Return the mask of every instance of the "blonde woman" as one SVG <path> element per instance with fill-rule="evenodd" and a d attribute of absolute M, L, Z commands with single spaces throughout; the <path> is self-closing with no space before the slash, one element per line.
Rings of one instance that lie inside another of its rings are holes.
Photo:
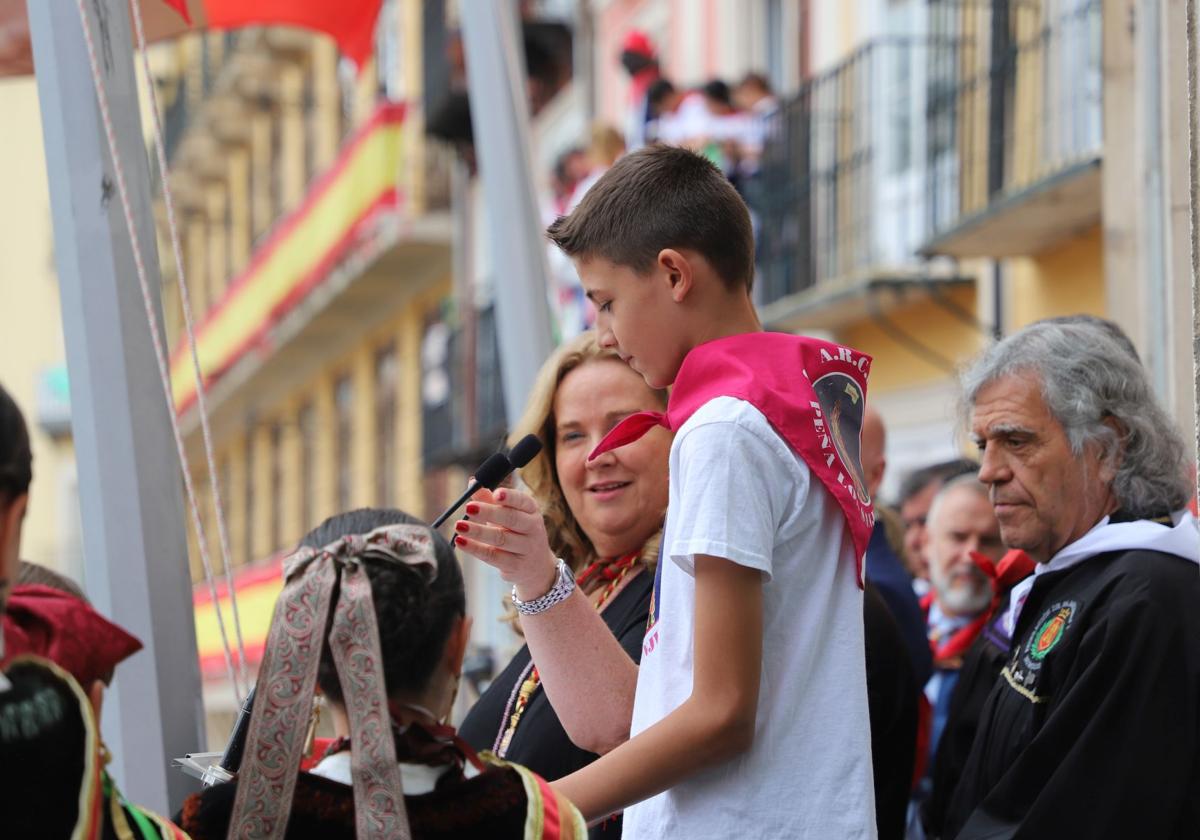
<path fill-rule="evenodd" d="M 652 597 L 654 564 L 667 501 L 667 460 L 672 436 L 666 429 L 656 429 L 637 442 L 587 463 L 587 455 L 618 421 L 636 411 L 665 409 L 666 392 L 653 390 L 613 352 L 599 348 L 592 333 L 586 333 L 560 348 L 541 370 L 525 414 L 512 436 L 517 439 L 533 431 L 545 442 L 545 450 L 522 470 L 522 477 L 541 506 L 551 549 L 571 567 L 580 585 L 634 663 L 639 661 Z M 459 733 L 477 749 L 488 749 L 551 780 L 568 775 L 628 738 L 628 732 L 606 731 L 600 714 L 594 723 L 585 717 L 560 722 L 532 663 L 528 647 L 523 647 L 493 682 L 465 719 Z M 619 837 L 619 825 L 609 823 L 592 830 L 595 836 Z"/>

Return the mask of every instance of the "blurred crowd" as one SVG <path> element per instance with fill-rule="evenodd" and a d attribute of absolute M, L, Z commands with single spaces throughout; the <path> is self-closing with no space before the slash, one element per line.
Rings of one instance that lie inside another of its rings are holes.
<path fill-rule="evenodd" d="M 744 198 L 758 170 L 770 125 L 780 105 L 765 74 L 752 71 L 735 80 L 714 78 L 695 88 L 676 83 L 663 73 L 653 41 L 641 31 L 633 30 L 626 36 L 618 59 L 630 80 L 625 124 L 619 127 L 603 122 L 593 123 L 586 138 L 556 154 L 541 214 L 546 224 L 573 211 L 588 191 L 620 156 L 649 144 L 658 143 L 687 148 L 704 156 L 720 169 Z M 563 338 L 569 338 L 593 325 L 594 319 L 569 259 L 554 247 L 547 250 L 552 280 L 551 300 L 558 313 Z"/>

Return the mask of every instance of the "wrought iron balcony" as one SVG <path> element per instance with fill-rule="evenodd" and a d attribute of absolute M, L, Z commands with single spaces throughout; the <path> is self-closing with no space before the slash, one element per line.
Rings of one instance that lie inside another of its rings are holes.
<path fill-rule="evenodd" d="M 173 94 L 165 105 L 163 116 L 164 145 L 168 160 L 172 159 L 191 123 L 199 112 L 199 106 L 212 92 L 225 65 L 241 40 L 246 40 L 244 32 L 232 31 L 221 34 L 207 33 L 202 36 L 201 46 L 194 60 L 182 68 L 175 82 Z"/>
<path fill-rule="evenodd" d="M 1101 48 L 1102 4 L 1099 0 L 1059 0 L 1053 3 L 1029 3 L 1012 0 L 966 3 L 959 0 L 930 0 L 931 25 L 948 46 L 930 68 L 928 116 L 927 174 L 931 239 L 924 249 L 927 253 L 998 257 L 1034 253 L 1099 222 L 1101 205 L 1099 167 L 1103 145 Z"/>
<path fill-rule="evenodd" d="M 940 40 L 925 38 L 892 38 L 869 43 L 833 68 L 812 78 L 770 118 L 760 173 L 746 189 L 758 220 L 759 301 L 768 324 L 786 327 L 831 326 L 828 319 L 861 315 L 870 291 L 882 283 L 896 289 L 914 281 L 926 284 L 934 282 L 928 264 L 915 254 L 930 235 L 925 172 L 927 69 L 942 61 L 951 48 Z M 858 301 L 850 312 L 842 305 L 847 298 Z M 830 306 L 843 311 L 831 315 Z"/>
<path fill-rule="evenodd" d="M 460 324 L 452 327 L 448 319 L 440 318 L 427 324 L 422 346 L 422 407 L 423 463 L 428 467 L 444 466 L 453 463 L 474 463 L 501 444 L 507 431 L 494 307 L 489 306 L 477 311 L 473 330 Z"/>

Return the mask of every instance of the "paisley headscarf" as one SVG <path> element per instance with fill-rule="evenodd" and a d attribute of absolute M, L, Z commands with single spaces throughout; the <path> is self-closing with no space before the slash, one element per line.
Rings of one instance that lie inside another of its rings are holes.
<path fill-rule="evenodd" d="M 346 535 L 321 548 L 301 547 L 284 561 L 285 584 L 275 608 L 262 663 L 228 838 L 284 837 L 311 712 L 330 606 L 335 614 L 328 638 L 350 721 L 356 832 L 359 840 L 411 837 L 393 738 L 372 591 L 362 560 L 368 558 L 406 564 L 432 582 L 438 570 L 431 531 L 423 525 L 403 524 L 380 527 L 366 534 Z"/>

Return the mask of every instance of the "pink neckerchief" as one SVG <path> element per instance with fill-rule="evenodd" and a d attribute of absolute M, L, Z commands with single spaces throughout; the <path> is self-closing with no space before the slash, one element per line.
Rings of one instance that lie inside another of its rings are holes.
<path fill-rule="evenodd" d="M 731 336 L 698 345 L 687 354 L 675 380 L 666 412 L 638 412 L 615 426 L 590 455 L 589 459 L 637 440 L 655 426 L 663 426 L 676 433 L 699 408 L 716 397 L 727 396 L 747 401 L 761 412 L 779 436 L 798 454 L 841 506 L 856 550 L 858 579 L 862 587 L 862 560 L 874 522 L 873 508 L 865 488 L 859 458 L 860 436 L 871 357 L 846 347 L 818 339 L 781 333 L 758 332 Z"/>

